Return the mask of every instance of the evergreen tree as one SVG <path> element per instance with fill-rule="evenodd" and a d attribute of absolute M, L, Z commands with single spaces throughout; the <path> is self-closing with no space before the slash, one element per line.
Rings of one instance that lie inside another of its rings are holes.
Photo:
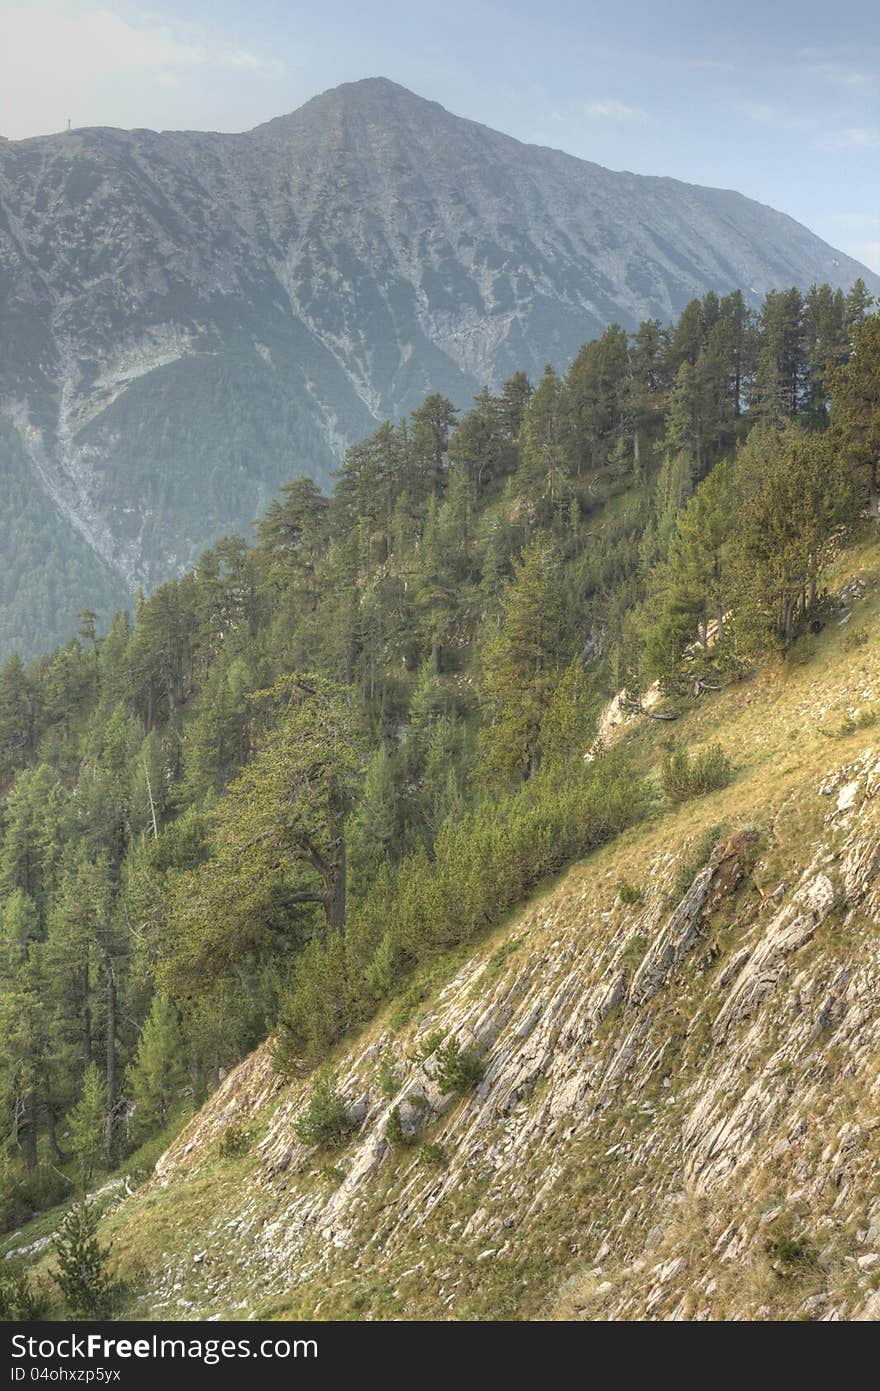
<path fill-rule="evenodd" d="M 856 330 L 866 319 L 875 301 L 869 294 L 863 279 L 859 276 L 844 299 L 844 321 L 846 331 L 851 342 Z"/>
<path fill-rule="evenodd" d="M 135 1058 L 127 1073 L 127 1089 L 132 1103 L 132 1130 L 136 1137 L 143 1138 L 164 1126 L 172 1109 L 180 1100 L 187 1083 L 186 1062 L 176 1009 L 166 996 L 157 993 L 153 1000 L 150 1012 L 142 1028 Z"/>
<path fill-rule="evenodd" d="M 108 1111 L 106 1087 L 96 1064 L 92 1063 L 85 1072 L 80 1099 L 69 1114 L 70 1147 L 83 1182 L 88 1184 L 101 1164 L 105 1148 L 105 1128 L 107 1121 Z"/>
<path fill-rule="evenodd" d="M 350 823 L 349 838 L 352 876 L 365 884 L 390 854 L 394 842 L 397 823 L 396 807 L 397 793 L 394 776 L 393 763 L 386 746 L 382 745 L 373 755 L 367 765 L 360 801 Z"/>
<path fill-rule="evenodd" d="M 566 498 L 565 463 L 563 437 L 563 384 L 551 366 L 547 364 L 539 386 L 530 398 L 520 431 L 520 463 L 514 479 L 516 495 L 534 508 L 534 520 L 552 522 Z"/>
<path fill-rule="evenodd" d="M 831 382 L 835 370 L 845 361 L 849 354 L 844 297 L 841 290 L 833 292 L 827 284 L 819 287 L 813 285 L 807 295 L 804 304 L 804 341 L 806 361 L 806 382 L 802 412 L 813 428 L 823 428 L 827 424 Z"/>
<path fill-rule="evenodd" d="M 29 764 L 34 754 L 37 716 L 37 694 L 18 655 L 14 653 L 0 670 L 0 781 L 5 781 L 9 774 Z"/>
<path fill-rule="evenodd" d="M 852 357 L 848 364 L 834 375 L 831 417 L 834 429 L 835 442 L 841 447 L 850 466 L 865 482 L 865 489 L 875 510 L 880 489 L 880 316 L 875 315 L 854 328 Z"/>
<path fill-rule="evenodd" d="M 108 1319 L 115 1313 L 121 1291 L 108 1270 L 108 1249 L 101 1246 L 97 1236 L 98 1214 L 94 1206 L 83 1200 L 73 1205 L 66 1214 L 55 1238 L 54 1246 L 57 1263 L 55 1279 L 64 1297 L 69 1315 L 74 1319 Z"/>
<path fill-rule="evenodd" d="M 498 634 L 485 645 L 484 656 L 483 698 L 488 722 L 484 737 L 486 767 L 493 775 L 503 778 L 514 776 L 527 777 L 538 769 L 541 757 L 541 730 L 557 679 L 563 631 L 563 608 L 559 572 L 560 558 L 554 545 L 539 537 L 526 549 L 502 598 L 502 615 Z"/>
<path fill-rule="evenodd" d="M 450 433 L 455 423 L 456 410 L 451 401 L 437 393 L 428 396 L 411 417 L 410 450 L 417 476 L 428 493 L 433 492 L 440 496 L 444 487 Z"/>
<path fill-rule="evenodd" d="M 786 648 L 815 610 L 823 571 L 834 550 L 855 522 L 857 505 L 851 481 L 827 436 L 806 434 L 797 428 L 787 432 L 778 458 L 764 472 L 756 491 L 742 503 L 736 534 L 737 629 L 741 642 L 751 645 L 773 638 Z"/>
<path fill-rule="evenodd" d="M 590 746 L 595 728 L 595 714 L 590 699 L 585 670 L 581 658 L 575 658 L 565 670 L 550 699 L 541 730 L 541 749 L 546 764 L 551 767 L 582 759 Z"/>
<path fill-rule="evenodd" d="M 216 980 L 221 971 L 246 954 L 289 942 L 298 924 L 296 907 L 316 904 L 322 911 L 323 933 L 344 934 L 347 899 L 347 860 L 346 819 L 354 804 L 361 777 L 360 757 L 345 702 L 329 683 L 313 676 L 283 678 L 262 697 L 264 705 L 284 714 L 267 732 L 255 757 L 230 787 L 218 812 L 212 858 L 177 883 L 173 894 L 170 931 L 174 945 L 162 973 L 162 981 L 184 993 L 200 980 Z"/>
<path fill-rule="evenodd" d="M 759 358 L 756 392 L 765 417 L 778 410 L 788 419 L 794 419 L 800 407 L 802 389 L 806 380 L 807 370 L 804 336 L 804 306 L 801 292 L 794 288 L 784 292 L 771 291 L 764 299 L 761 325 L 764 342 Z"/>

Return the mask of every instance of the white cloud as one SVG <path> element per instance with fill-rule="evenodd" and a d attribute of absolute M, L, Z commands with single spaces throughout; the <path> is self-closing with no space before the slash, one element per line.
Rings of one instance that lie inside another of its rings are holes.
<path fill-rule="evenodd" d="M 0 130 L 12 136 L 32 134 L 36 110 L 56 108 L 61 101 L 77 115 L 83 108 L 90 109 L 102 84 L 135 83 L 171 88 L 200 73 L 278 74 L 281 63 L 238 44 L 217 41 L 155 15 L 123 14 L 110 3 L 91 3 L 87 0 L 37 0 L 31 4 L 14 3 L 0 12 Z"/>
<path fill-rule="evenodd" d="M 830 62 L 811 63 L 806 69 L 809 74 L 834 85 L 850 88 L 858 88 L 867 84 L 868 80 L 867 75 L 857 69 L 840 63 Z"/>
<path fill-rule="evenodd" d="M 782 130 L 791 130 L 802 128 L 806 123 L 804 119 L 782 108 L 766 103 L 751 101 L 741 101 L 736 104 L 736 108 L 739 112 L 758 124 Z"/>
<path fill-rule="evenodd" d="M 820 148 L 827 150 L 867 150 L 880 149 L 880 127 L 849 126 L 827 133 L 819 142 Z"/>
<path fill-rule="evenodd" d="M 586 108 L 587 115 L 614 120 L 644 122 L 650 119 L 648 113 L 640 108 L 628 105 L 616 99 L 610 98 L 591 102 Z"/>

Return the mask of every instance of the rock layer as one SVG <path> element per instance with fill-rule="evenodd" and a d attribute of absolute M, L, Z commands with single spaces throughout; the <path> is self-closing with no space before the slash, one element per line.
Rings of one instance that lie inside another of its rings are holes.
<path fill-rule="evenodd" d="M 481 952 L 451 978 L 416 1026 L 377 1029 L 338 1061 L 337 1083 L 356 1129 L 329 1169 L 295 1137 L 295 1120 L 310 1096 L 311 1082 L 285 1083 L 275 1074 L 268 1045 L 233 1073 L 157 1165 L 157 1193 L 191 1181 L 209 1165 L 228 1126 L 254 1127 L 255 1182 L 198 1242 L 213 1253 L 213 1278 L 189 1297 L 200 1313 L 222 1311 L 236 1288 L 284 1309 L 386 1317 L 562 1314 L 595 1318 L 875 1318 L 880 1267 L 880 805 L 880 758 L 871 750 L 821 784 L 831 798 L 819 833 L 782 883 L 766 888 L 768 837 L 746 828 L 718 841 L 681 887 L 682 860 L 660 847 L 642 866 L 646 897 L 638 904 L 620 902 L 614 870 L 599 856 L 521 918 L 500 950 Z M 485 1073 L 465 1097 L 441 1095 L 435 1073 L 437 1039 L 442 1034 L 481 1054 Z M 387 1120 L 396 1105 L 408 1144 L 391 1144 Z M 170 1283 L 156 1294 L 154 1308 L 175 1309 Z M 393 1094 L 380 1090 L 379 1074 L 394 1079 Z"/>

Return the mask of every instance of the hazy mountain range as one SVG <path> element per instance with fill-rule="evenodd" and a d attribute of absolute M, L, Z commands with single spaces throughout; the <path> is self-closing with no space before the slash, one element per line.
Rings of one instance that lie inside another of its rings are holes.
<path fill-rule="evenodd" d="M 824 282 L 847 287 L 860 275 L 876 294 L 880 279 L 785 215 L 731 191 L 612 171 L 554 150 L 530 146 L 454 115 L 382 78 L 338 86 L 287 115 L 241 135 L 94 128 L 0 145 L 0 548 L 0 647 L 39 651 L 68 633 L 76 608 L 122 605 L 136 583 L 150 587 L 192 561 L 202 546 L 228 530 L 245 530 L 284 479 L 307 472 L 326 486 L 343 448 L 382 420 L 410 411 L 428 391 L 442 391 L 463 407 L 484 383 L 497 384 L 518 367 L 566 366 L 579 346 L 613 320 L 631 328 L 646 316 L 670 320 L 695 294 L 741 288 L 756 305 L 769 288 Z"/>

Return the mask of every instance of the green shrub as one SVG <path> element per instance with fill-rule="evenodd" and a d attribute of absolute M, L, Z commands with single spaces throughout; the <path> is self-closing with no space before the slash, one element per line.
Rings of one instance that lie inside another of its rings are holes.
<path fill-rule="evenodd" d="M 421 846 L 394 868 L 383 867 L 365 896 L 353 904 L 343 938 L 310 942 L 295 961 L 291 985 L 281 1005 L 276 1058 L 283 1071 L 297 1071 L 305 1060 L 320 1060 L 347 1029 L 372 1017 L 382 1000 L 399 988 L 400 982 L 426 960 L 468 940 L 503 919 L 537 884 L 640 819 L 649 804 L 646 785 L 632 770 L 623 753 L 614 750 L 587 766 L 580 761 L 541 770 L 515 791 L 485 799 L 476 808 L 445 823 L 435 838 L 433 858 Z M 423 989 L 417 984 L 404 994 L 392 1017 L 392 1027 L 403 1027 L 423 998 Z"/>
<path fill-rule="evenodd" d="M 120 1302 L 122 1287 L 112 1277 L 108 1268 L 109 1250 L 99 1244 L 97 1237 L 98 1211 L 84 1199 L 76 1203 L 68 1210 L 55 1237 L 57 1264 L 55 1279 L 62 1293 L 70 1316 L 75 1319 L 106 1319 L 112 1317 Z"/>
<path fill-rule="evenodd" d="M 424 1062 L 437 1052 L 443 1043 L 447 1035 L 446 1031 L 442 1030 L 434 1030 L 422 1041 L 419 1047 L 417 1055 L 420 1061 Z"/>
<path fill-rule="evenodd" d="M 812 660 L 816 650 L 814 637 L 808 634 L 804 634 L 794 639 L 785 650 L 785 660 L 788 665 L 797 666 L 805 665 Z"/>
<path fill-rule="evenodd" d="M 385 1049 L 381 1055 L 377 1075 L 377 1081 L 382 1096 L 389 1100 L 393 1097 L 398 1089 L 397 1072 L 397 1065 L 394 1053 L 389 1049 Z"/>
<path fill-rule="evenodd" d="M 662 765 L 661 780 L 664 793 L 672 802 L 679 803 L 724 787 L 730 780 L 732 769 L 730 761 L 720 745 L 714 744 L 692 756 L 686 749 L 679 749 L 667 756 Z"/>
<path fill-rule="evenodd" d="M 628 905 L 642 903 L 644 896 L 642 890 L 629 884 L 627 880 L 622 880 L 618 887 L 618 896 L 621 902 Z"/>
<path fill-rule="evenodd" d="M 385 1137 L 391 1145 L 396 1146 L 402 1145 L 405 1141 L 399 1105 L 395 1105 L 390 1112 L 385 1127 Z"/>
<path fill-rule="evenodd" d="M 284 1075 L 295 1075 L 302 1070 L 304 1056 L 310 1060 L 321 1058 L 354 1021 L 349 1008 L 344 942 L 334 933 L 326 943 L 316 939 L 308 943 L 295 959 L 291 989 L 280 1010 L 274 1053 L 275 1064 Z"/>
<path fill-rule="evenodd" d="M 452 1035 L 437 1051 L 435 1057 L 435 1080 L 442 1093 L 457 1092 L 462 1093 L 471 1089 L 479 1083 L 484 1073 L 484 1064 L 473 1049 L 462 1049 L 456 1038 Z"/>
<path fill-rule="evenodd" d="M 817 1254 L 806 1236 L 793 1236 L 784 1233 L 765 1241 L 765 1252 L 771 1260 L 791 1271 L 808 1268 L 816 1264 Z"/>
<path fill-rule="evenodd" d="M 415 980 L 403 991 L 389 1017 L 389 1025 L 394 1030 L 403 1030 L 411 1021 L 413 1016 L 427 996 L 426 984 L 421 980 Z"/>
<path fill-rule="evenodd" d="M 33 1286 L 26 1269 L 12 1270 L 3 1261 L 0 1265 L 0 1321 L 8 1322 L 17 1321 L 41 1321 L 47 1318 L 49 1302 L 46 1292 Z"/>
<path fill-rule="evenodd" d="M 449 1162 L 444 1147 L 438 1143 L 425 1142 L 419 1148 L 419 1162 L 422 1166 L 434 1168 L 447 1168 Z"/>
<path fill-rule="evenodd" d="M 633 975 L 641 964 L 646 954 L 649 943 L 648 937 L 643 934 L 637 934 L 628 943 L 621 957 L 622 963 Z"/>
<path fill-rule="evenodd" d="M 34 1214 L 48 1210 L 70 1199 L 75 1186 L 73 1181 L 49 1163 L 40 1163 L 33 1171 L 27 1171 L 23 1165 L 11 1164 L 0 1176 L 3 1182 L 0 1192 L 0 1213 L 4 1230 L 11 1230 L 31 1218 Z"/>
<path fill-rule="evenodd" d="M 225 1130 L 218 1147 L 218 1153 L 221 1159 L 230 1159 L 242 1156 L 248 1152 L 253 1142 L 253 1133 L 251 1129 L 238 1125 L 232 1124 Z"/>
<path fill-rule="evenodd" d="M 294 1130 L 301 1142 L 307 1145 L 334 1148 L 343 1145 L 354 1127 L 343 1098 L 336 1092 L 334 1078 L 327 1075 L 319 1078 L 304 1113 L 295 1123 Z"/>

